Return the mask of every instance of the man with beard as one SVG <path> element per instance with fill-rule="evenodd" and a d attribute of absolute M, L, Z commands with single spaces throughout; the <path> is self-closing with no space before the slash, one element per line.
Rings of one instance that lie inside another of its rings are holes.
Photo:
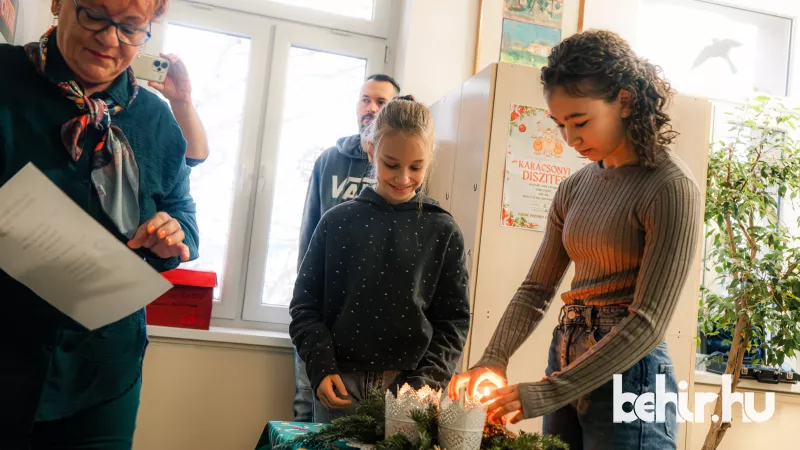
<path fill-rule="evenodd" d="M 332 207 L 356 197 L 364 187 L 374 185 L 376 180 L 370 177 L 371 166 L 365 151 L 364 133 L 381 108 L 400 93 L 400 87 L 396 81 L 387 75 L 378 74 L 368 77 L 362 87 L 357 105 L 357 116 L 359 123 L 359 134 L 340 138 L 335 145 L 322 153 L 315 163 L 309 183 L 300 233 L 298 268 L 301 264 L 315 229 L 321 218 Z M 299 358 L 295 349 L 296 393 L 294 404 L 295 422 L 309 422 L 313 420 L 313 393 L 307 375 L 304 362 Z"/>

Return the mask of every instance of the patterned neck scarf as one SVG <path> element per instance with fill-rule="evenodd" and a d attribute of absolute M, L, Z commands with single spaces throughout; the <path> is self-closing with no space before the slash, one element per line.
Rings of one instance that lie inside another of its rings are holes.
<path fill-rule="evenodd" d="M 130 107 L 137 95 L 139 89 L 132 71 L 128 67 L 129 99 L 126 105 L 120 105 L 110 98 L 104 99 L 93 99 L 86 95 L 83 87 L 76 81 L 57 82 L 47 75 L 46 68 L 49 38 L 57 27 L 52 27 L 43 35 L 38 43 L 32 43 L 25 46 L 26 53 L 40 75 L 54 83 L 66 98 L 74 102 L 80 114 L 63 125 L 61 129 L 61 139 L 72 159 L 77 162 L 82 154 L 88 125 L 103 133 L 91 156 L 91 177 L 103 209 L 125 237 L 132 238 L 139 224 L 139 205 L 138 201 L 139 181 L 139 170 L 132 150 L 122 131 L 116 126 L 112 125 L 111 117 Z"/>

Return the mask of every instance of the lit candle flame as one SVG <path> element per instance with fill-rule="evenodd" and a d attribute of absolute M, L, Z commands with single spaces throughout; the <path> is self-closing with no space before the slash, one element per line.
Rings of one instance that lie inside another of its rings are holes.
<path fill-rule="evenodd" d="M 493 399 L 487 402 L 482 401 L 482 399 L 489 396 L 490 394 L 490 390 L 488 387 L 484 387 L 482 394 L 480 391 L 476 393 L 477 400 L 481 402 L 481 403 L 485 405 L 489 405 L 495 401 L 497 399 Z"/>

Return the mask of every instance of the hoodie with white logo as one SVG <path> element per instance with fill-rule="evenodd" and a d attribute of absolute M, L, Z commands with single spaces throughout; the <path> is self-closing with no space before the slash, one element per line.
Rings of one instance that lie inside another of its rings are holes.
<path fill-rule="evenodd" d="M 298 269 L 302 262 L 315 229 L 321 218 L 328 210 L 339 204 L 357 197 L 365 187 L 374 185 L 377 181 L 371 176 L 372 168 L 366 152 L 362 149 L 359 134 L 338 139 L 335 146 L 325 150 L 315 162 L 307 193 L 299 240 Z"/>

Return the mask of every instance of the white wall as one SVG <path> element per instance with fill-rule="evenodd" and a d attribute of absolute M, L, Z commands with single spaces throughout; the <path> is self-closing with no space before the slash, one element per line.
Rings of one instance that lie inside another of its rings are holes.
<path fill-rule="evenodd" d="M 394 48 L 394 72 L 405 93 L 412 94 L 420 101 L 427 104 L 433 103 L 473 75 L 479 6 L 480 0 L 396 0 L 402 5 L 397 8 L 399 23 Z"/>

